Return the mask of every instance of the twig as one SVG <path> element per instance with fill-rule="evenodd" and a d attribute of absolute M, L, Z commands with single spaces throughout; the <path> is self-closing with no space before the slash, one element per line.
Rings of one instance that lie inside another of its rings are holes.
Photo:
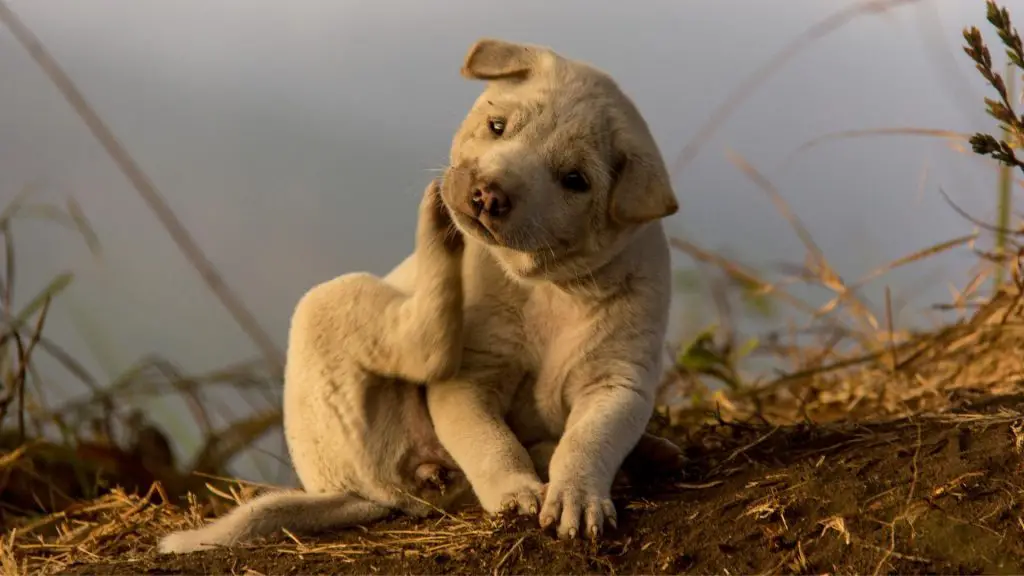
<path fill-rule="evenodd" d="M 12 392 L 17 394 L 18 409 L 17 413 L 18 425 L 18 441 L 22 444 L 25 440 L 25 384 L 27 380 L 29 366 L 33 352 L 40 339 L 51 301 L 50 295 L 46 295 L 39 313 L 34 331 L 27 346 L 23 346 L 19 334 L 13 333 L 18 352 L 18 370 L 13 382 L 17 389 Z M 2 421 L 2 414 L 0 414 L 0 421 Z M 3 410 L 6 411 L 6 405 Z"/>
<path fill-rule="evenodd" d="M 755 447 L 771 436 L 781 428 L 777 424 L 772 430 L 750 443 L 736 450 L 727 458 L 722 463 L 723 465 L 731 461 L 741 454 L 746 452 Z"/>

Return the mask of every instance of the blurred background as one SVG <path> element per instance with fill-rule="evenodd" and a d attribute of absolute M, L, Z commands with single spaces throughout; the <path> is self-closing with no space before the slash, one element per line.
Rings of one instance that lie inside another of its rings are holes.
<path fill-rule="evenodd" d="M 776 54 L 831 14 L 859 3 L 846 0 L 652 0 L 596 3 L 582 0 L 499 2 L 439 0 L 431 3 L 340 0 L 182 0 L 157 3 L 126 0 L 12 0 L 9 5 L 42 41 L 154 183 L 220 273 L 282 350 L 292 308 L 305 289 L 354 269 L 384 274 L 412 248 L 417 199 L 434 170 L 445 163 L 451 135 L 481 87 L 457 74 L 467 48 L 481 35 L 544 44 L 610 71 L 644 112 L 670 166 L 717 110 Z M 857 278 L 896 258 L 973 230 L 939 194 L 986 222 L 995 219 L 996 165 L 937 137 L 879 136 L 833 140 L 802 151 L 800 146 L 827 134 L 851 130 L 918 127 L 966 132 L 995 130 L 982 105 L 989 91 L 962 50 L 962 28 L 975 24 L 994 40 L 982 0 L 920 0 L 858 17 L 811 43 L 753 89 L 693 158 L 672 173 L 682 210 L 668 222 L 669 231 L 770 274 L 803 261 L 804 247 L 770 200 L 726 155 L 730 149 L 770 178 L 843 278 Z M 74 197 L 101 248 L 94 254 L 75 232 L 25 217 L 11 225 L 18 262 L 14 309 L 24 306 L 57 275 L 69 271 L 74 279 L 49 310 L 45 333 L 101 385 L 123 378 L 143 357 L 160 356 L 185 374 L 206 373 L 258 358 L 261 353 L 220 304 L 144 202 L 51 82 L 5 28 L 0 30 L 0 206 L 32 187 L 32 202 L 61 204 Z M 881 309 L 885 285 L 891 287 L 895 319 L 902 327 L 927 322 L 929 305 L 950 299 L 949 285 L 962 285 L 977 259 L 968 252 L 952 252 L 889 274 L 866 287 L 865 298 Z M 207 434 L 181 396 L 140 394 L 124 401 L 138 406 L 172 438 L 178 459 L 189 459 Z M 688 293 L 691 258 L 675 254 L 682 280 L 671 337 L 684 342 L 716 317 L 707 292 Z M 236 460 L 231 472 L 254 480 L 289 482 L 288 467 L 276 464 L 285 452 L 276 428 L 260 440 L 257 451 Z M 39 356 L 34 377 L 47 384 L 47 401 L 55 407 L 90 395 L 62 363 Z M 221 408 L 235 417 L 277 407 L 273 384 L 255 400 L 229 386 L 216 395 Z M 1024 2 L 1003 0 L 1013 14 Z M 208 414 L 216 428 L 228 419 Z"/>

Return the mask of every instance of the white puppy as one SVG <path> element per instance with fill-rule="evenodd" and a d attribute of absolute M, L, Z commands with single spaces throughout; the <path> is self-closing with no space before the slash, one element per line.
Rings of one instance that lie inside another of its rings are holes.
<path fill-rule="evenodd" d="M 158 545 L 160 552 L 185 552 L 226 545 L 281 530 L 312 531 L 370 522 L 397 510 L 417 517 L 478 502 L 491 514 L 512 507 L 523 513 L 541 513 L 542 525 L 556 523 L 561 536 L 576 536 L 581 520 L 594 537 L 616 512 L 608 496 L 614 476 L 630 450 L 659 463 L 678 457 L 679 449 L 666 440 L 645 434 L 662 365 L 662 349 L 670 296 L 669 253 L 659 219 L 678 210 L 663 161 L 643 119 L 631 102 L 605 73 L 540 47 L 482 39 L 471 48 L 462 71 L 468 77 L 490 81 L 455 136 L 443 183 L 428 186 L 421 202 L 415 252 L 383 279 L 360 273 L 344 275 L 311 289 L 297 305 L 290 329 L 284 400 L 284 426 L 290 454 L 305 491 L 278 492 L 258 497 L 203 528 L 169 534 Z"/>
<path fill-rule="evenodd" d="M 428 402 L 438 438 L 467 477 L 485 511 L 516 508 L 522 513 L 540 513 L 541 526 L 556 524 L 560 536 L 575 537 L 582 524 L 589 536 L 598 536 L 606 518 L 615 522 L 610 490 L 616 471 L 641 437 L 653 411 L 655 391 L 662 371 L 663 344 L 670 301 L 670 257 L 660 219 L 678 210 L 663 159 L 641 114 L 607 74 L 544 48 L 483 39 L 471 49 L 463 69 L 464 75 L 489 82 L 454 138 L 442 193 L 456 225 L 467 237 L 465 289 L 465 345 L 461 368 L 455 379 L 428 384 Z M 546 496 L 526 447 L 533 443 L 551 451 Z"/>

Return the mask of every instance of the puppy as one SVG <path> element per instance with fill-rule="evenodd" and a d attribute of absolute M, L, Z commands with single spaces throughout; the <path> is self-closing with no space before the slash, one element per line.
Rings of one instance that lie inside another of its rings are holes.
<path fill-rule="evenodd" d="M 607 493 L 623 459 L 631 450 L 654 465 L 674 463 L 681 451 L 670 441 L 643 433 L 652 410 L 669 297 L 667 245 L 657 219 L 676 210 L 664 165 L 641 117 L 605 74 L 538 47 L 482 39 L 469 50 L 463 74 L 492 81 L 457 132 L 444 178 L 427 186 L 420 204 L 415 252 L 382 279 L 363 273 L 346 274 L 311 289 L 298 303 L 290 327 L 283 410 L 286 441 L 303 490 L 262 495 L 202 528 L 169 534 L 158 543 L 160 553 L 181 553 L 232 544 L 279 531 L 308 532 L 372 522 L 396 511 L 417 517 L 478 503 L 490 514 L 510 508 L 536 514 L 549 468 L 552 474 L 542 518 L 557 518 L 562 536 L 576 535 L 571 516 L 584 514 L 589 532 L 615 514 Z"/>
<path fill-rule="evenodd" d="M 606 73 L 545 48 L 484 39 L 470 50 L 462 74 L 488 83 L 454 137 L 449 166 L 443 176 L 442 196 L 456 226 L 466 236 L 464 345 L 461 369 L 454 378 L 427 384 L 427 399 L 437 436 L 469 482 L 485 511 L 512 509 L 540 516 L 541 526 L 555 525 L 561 537 L 598 536 L 606 521 L 616 522 L 610 491 L 616 471 L 643 434 L 653 410 L 656 387 L 663 368 L 663 344 L 671 295 L 669 247 L 660 220 L 679 210 L 663 160 L 646 123 L 632 102 Z M 550 462 L 539 474 L 534 460 Z"/>

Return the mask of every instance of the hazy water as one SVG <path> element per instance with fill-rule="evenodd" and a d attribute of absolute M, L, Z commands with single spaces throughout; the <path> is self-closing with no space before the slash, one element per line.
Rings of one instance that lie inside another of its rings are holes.
<path fill-rule="evenodd" d="M 349 270 L 385 272 L 411 248 L 417 198 L 434 168 L 444 164 L 452 131 L 482 86 L 459 78 L 458 69 L 467 47 L 483 34 L 545 44 L 611 71 L 645 113 L 669 163 L 734 87 L 809 25 L 850 2 L 812 0 L 689 0 L 628 2 L 417 2 L 216 0 L 145 3 L 128 0 L 23 0 L 10 3 L 47 45 L 150 176 L 225 277 L 283 347 L 292 305 L 309 286 Z M 683 210 L 669 223 L 672 230 L 761 266 L 802 261 L 804 249 L 767 199 L 722 154 L 728 146 L 768 173 L 843 276 L 852 279 L 889 260 L 971 230 L 939 197 L 940 188 L 978 217 L 993 216 L 995 175 L 990 166 L 939 141 L 910 138 L 875 138 L 829 143 L 783 163 L 800 144 L 823 134 L 848 129 L 915 126 L 963 130 L 992 129 L 980 106 L 988 92 L 960 48 L 963 25 L 984 23 L 984 1 L 924 0 L 884 15 L 861 18 L 802 53 L 755 92 L 686 169 L 673 175 Z M 48 333 L 107 380 L 147 353 L 160 353 L 190 370 L 211 369 L 256 353 L 70 108 L 5 30 L 0 33 L 0 201 L 34 181 L 46 200 L 76 196 L 101 237 L 104 259 L 96 262 L 72 234 L 28 221 L 17 227 L 20 301 L 24 301 L 55 273 L 69 268 L 79 276 L 71 289 L 55 306 Z M 933 261 L 887 278 L 897 294 L 911 295 L 919 306 L 948 297 L 944 282 L 962 283 L 971 258 L 961 254 Z M 183 415 L 164 411 L 159 417 L 188 443 L 198 432 L 183 425 Z M 60 383 L 64 373 L 46 366 L 45 374 Z M 689 304 L 710 313 L 710 303 Z M 1024 3 L 1008 0 L 1011 13 Z"/>

